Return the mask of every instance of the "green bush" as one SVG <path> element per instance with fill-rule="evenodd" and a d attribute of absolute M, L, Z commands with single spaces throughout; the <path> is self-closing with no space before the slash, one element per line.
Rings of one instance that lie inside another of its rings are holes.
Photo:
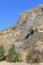
<path fill-rule="evenodd" d="M 16 61 L 21 62 L 22 61 L 21 56 L 17 51 L 16 53 Z"/>
<path fill-rule="evenodd" d="M 20 57 L 19 52 L 18 54 L 15 50 L 15 46 L 16 45 L 12 44 L 10 49 L 9 49 L 8 53 L 6 57 L 6 60 L 9 62 L 13 62 L 20 61 Z"/>
<path fill-rule="evenodd" d="M 0 61 L 5 60 L 5 55 L 4 57 L 5 51 L 3 45 L 0 45 Z"/>

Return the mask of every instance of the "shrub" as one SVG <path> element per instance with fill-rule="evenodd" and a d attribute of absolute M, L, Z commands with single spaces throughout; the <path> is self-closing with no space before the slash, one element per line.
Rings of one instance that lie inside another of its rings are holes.
<path fill-rule="evenodd" d="M 5 51 L 3 45 L 0 45 L 0 61 L 5 60 L 5 55 L 4 57 Z"/>
<path fill-rule="evenodd" d="M 6 59 L 8 62 L 12 62 L 21 61 L 19 60 L 20 56 L 19 58 L 20 55 L 15 51 L 15 46 L 16 45 L 12 44 L 10 49 L 9 49 L 8 53 L 6 57 Z"/>
<path fill-rule="evenodd" d="M 21 56 L 17 51 L 16 53 L 16 61 L 21 62 L 22 61 Z"/>

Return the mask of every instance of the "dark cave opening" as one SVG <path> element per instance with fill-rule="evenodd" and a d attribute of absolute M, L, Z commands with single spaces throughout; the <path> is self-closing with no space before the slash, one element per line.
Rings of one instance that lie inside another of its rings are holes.
<path fill-rule="evenodd" d="M 25 38 L 28 39 L 29 36 L 34 34 L 34 30 L 32 29 L 30 29 L 29 32 Z"/>

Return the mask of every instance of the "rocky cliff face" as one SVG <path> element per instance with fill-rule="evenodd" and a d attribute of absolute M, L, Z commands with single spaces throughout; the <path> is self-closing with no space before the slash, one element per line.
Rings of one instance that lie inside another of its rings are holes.
<path fill-rule="evenodd" d="M 30 45 L 34 43 L 34 44 L 37 43 L 41 43 L 41 45 L 39 45 L 39 49 L 40 47 L 42 48 L 43 48 L 43 46 L 41 47 L 42 43 L 43 45 L 43 5 L 38 5 L 40 6 L 37 6 L 34 8 L 28 11 L 21 13 L 18 20 L 16 24 L 5 30 L 1 31 L 0 32 L 0 44 L 4 44 L 3 45 L 6 51 L 8 50 L 11 44 L 15 44 L 17 50 L 18 48 L 18 50 L 21 49 L 28 48 L 29 46 Z M 37 29 L 37 30 L 36 31 L 36 29 Z M 41 31 L 42 31 L 42 32 L 41 33 Z"/>

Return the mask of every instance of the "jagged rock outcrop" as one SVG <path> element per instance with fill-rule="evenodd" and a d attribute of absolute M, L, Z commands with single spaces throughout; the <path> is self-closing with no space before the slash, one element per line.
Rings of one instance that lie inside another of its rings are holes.
<path fill-rule="evenodd" d="M 43 48 L 43 5 L 40 5 L 33 8 L 34 8 L 28 11 L 24 12 L 20 14 L 19 18 L 16 24 L 5 30 L 2 31 L 0 31 L 0 44 L 3 44 L 3 45 L 6 51 L 9 49 L 11 44 L 15 44 L 17 50 L 21 50 L 22 48 L 23 52 L 25 51 L 23 49 L 27 49 L 29 47 L 29 45 L 36 44 L 37 43 L 38 44 L 38 42 L 41 42 L 42 43 L 42 47 L 40 46 L 40 47 Z M 33 28 L 35 28 L 33 29 Z M 35 29 L 35 30 L 34 29 Z M 36 30 L 37 29 L 37 30 Z M 41 31 L 42 31 L 42 32 Z M 40 45 L 40 44 L 39 45 Z M 22 51 L 21 51 L 22 52 Z"/>

